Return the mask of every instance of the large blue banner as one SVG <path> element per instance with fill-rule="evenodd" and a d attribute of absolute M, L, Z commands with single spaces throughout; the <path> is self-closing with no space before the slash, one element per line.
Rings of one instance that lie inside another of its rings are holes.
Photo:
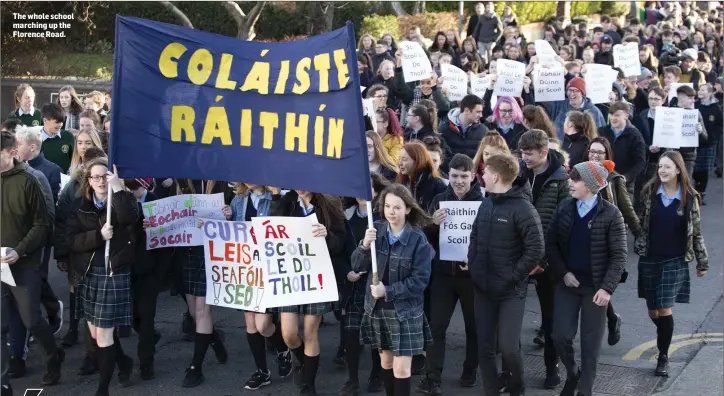
<path fill-rule="evenodd" d="M 117 16 L 109 157 L 123 178 L 150 177 L 244 182 L 283 188 L 371 199 L 371 192 L 353 28 L 349 21 L 346 27 L 301 41 L 282 43 L 250 42 L 178 26 L 135 18 Z"/>

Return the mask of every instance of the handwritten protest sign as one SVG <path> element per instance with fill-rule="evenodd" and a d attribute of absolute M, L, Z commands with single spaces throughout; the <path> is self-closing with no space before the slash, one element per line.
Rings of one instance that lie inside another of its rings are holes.
<path fill-rule="evenodd" d="M 11 286 L 16 286 L 16 284 L 8 263 L 0 263 L 0 281 L 7 284 Z M 0 258 L 7 256 L 11 249 L 4 247 L 0 247 Z"/>
<path fill-rule="evenodd" d="M 202 231 L 197 227 L 197 219 L 201 218 L 221 220 L 225 218 L 221 210 L 224 204 L 223 192 L 216 194 L 191 194 L 174 196 L 155 201 L 142 204 L 144 218 L 150 222 L 151 226 L 146 230 L 147 242 L 146 246 L 147 250 L 166 247 L 185 246 L 200 246 L 204 243 Z"/>
<path fill-rule="evenodd" d="M 374 131 L 377 132 L 376 113 L 374 103 L 374 99 L 372 98 L 367 98 L 363 100 L 364 105 L 366 109 L 367 115 L 369 117 Z"/>
<path fill-rule="evenodd" d="M 458 101 L 463 99 L 467 94 L 467 90 L 468 76 L 464 71 L 451 64 L 443 64 L 441 67 L 441 72 L 443 77 L 442 87 L 447 89 L 447 97 L 453 101 Z"/>
<path fill-rule="evenodd" d="M 523 63 L 515 61 L 503 59 L 497 59 L 497 76 L 494 88 L 494 94 L 498 96 L 505 96 L 520 97 L 523 89 L 523 79 L 525 76 L 525 66 Z"/>
<path fill-rule="evenodd" d="M 586 96 L 590 99 L 593 104 L 608 103 L 613 81 L 611 79 L 613 74 L 612 69 L 609 65 L 595 64 L 585 64 L 587 70 L 584 78 L 586 85 Z"/>
<path fill-rule="evenodd" d="M 626 77 L 633 76 L 637 76 L 641 74 L 641 66 L 639 56 L 639 48 L 637 43 L 629 43 L 625 44 L 618 44 L 613 47 L 614 63 L 614 67 L 621 69 Z"/>
<path fill-rule="evenodd" d="M 258 312 L 265 312 L 264 299 L 263 269 L 260 254 L 251 222 L 238 222 L 207 219 L 203 219 L 205 224 L 202 228 L 204 244 L 206 269 L 206 304 Z"/>
<path fill-rule="evenodd" d="M 71 178 L 70 176 L 62 173 L 60 175 L 60 191 L 62 191 L 65 186 L 69 181 L 70 183 Z"/>
<path fill-rule="evenodd" d="M 700 114 L 698 109 L 693 109 L 691 110 L 684 110 L 683 113 L 681 129 L 681 135 L 679 147 L 699 147 L 699 136 L 696 128 L 698 124 Z"/>
<path fill-rule="evenodd" d="M 689 86 L 693 88 L 693 83 L 673 83 L 669 86 L 668 97 L 668 102 L 670 103 L 673 98 L 677 98 L 677 89 L 682 86 Z"/>
<path fill-rule="evenodd" d="M 276 43 L 244 40 L 171 24 L 118 15 L 116 19 L 114 48 L 113 109 L 111 120 L 115 132 L 109 138 L 109 163 L 116 165 L 121 178 L 150 177 L 201 180 L 238 180 L 259 185 L 274 185 L 314 192 L 371 199 L 371 192 L 363 118 L 360 81 L 357 71 L 355 33 L 350 21 L 344 27 L 302 40 Z M 260 173 L 258 164 L 275 163 Z"/>
<path fill-rule="evenodd" d="M 440 260 L 455 261 L 461 262 L 467 258 L 468 247 L 470 242 L 470 235 L 472 226 L 481 202 L 441 201 L 440 208 L 445 210 L 447 215 L 446 219 L 440 226 Z"/>
<path fill-rule="evenodd" d="M 472 76 L 470 80 L 472 93 L 482 99 L 490 85 L 490 81 L 489 76 L 483 76 L 485 77 Z"/>
<path fill-rule="evenodd" d="M 534 44 L 537 56 L 541 65 L 550 66 L 561 66 L 555 59 L 556 54 L 549 42 L 545 40 L 535 40 Z"/>
<path fill-rule="evenodd" d="M 673 108 L 661 106 L 656 109 L 654 124 L 654 131 L 652 145 L 657 147 L 666 148 L 680 148 L 681 133 L 684 109 L 678 108 Z"/>
<path fill-rule="evenodd" d="M 565 77 L 566 71 L 563 67 L 549 68 L 536 67 L 534 74 L 534 80 L 533 84 L 535 89 L 535 97 L 537 102 L 548 102 L 565 100 Z"/>
<path fill-rule="evenodd" d="M 311 236 L 312 225 L 317 223 L 316 216 L 307 217 L 257 217 L 252 220 L 261 255 L 265 293 L 266 308 L 334 301 L 339 300 L 334 270 L 326 243 L 325 238 Z"/>
<path fill-rule="evenodd" d="M 418 42 L 404 41 L 398 44 L 403 51 L 403 58 L 402 63 L 403 74 L 405 82 L 412 82 L 430 78 L 430 75 L 433 71 L 430 61 L 425 52 Z"/>

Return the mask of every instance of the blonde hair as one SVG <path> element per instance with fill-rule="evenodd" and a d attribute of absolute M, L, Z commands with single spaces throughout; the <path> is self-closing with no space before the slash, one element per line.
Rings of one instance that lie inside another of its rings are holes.
<path fill-rule="evenodd" d="M 480 142 L 478 149 L 473 160 L 474 172 L 477 172 L 481 163 L 483 159 L 483 152 L 486 147 L 492 147 L 497 148 L 503 151 L 507 154 L 511 153 L 507 143 L 501 134 L 496 131 L 489 131 Z"/>
<path fill-rule="evenodd" d="M 93 91 L 85 95 L 85 98 L 90 98 L 98 105 L 102 107 L 105 103 L 105 94 L 99 91 Z"/>
<path fill-rule="evenodd" d="M 77 144 L 78 139 L 80 135 L 84 133 L 89 135 L 90 139 L 97 148 L 103 150 L 103 147 L 98 133 L 96 129 L 92 128 L 83 128 L 77 135 L 75 140 Z M 82 159 L 79 152 L 76 147 L 74 147 L 73 154 L 70 167 L 71 170 L 76 169 L 82 164 Z"/>
<path fill-rule="evenodd" d="M 384 167 L 394 171 L 396 174 L 399 170 L 398 167 L 390 156 L 385 147 L 380 136 L 377 132 L 373 131 L 367 131 L 365 136 L 373 141 L 374 150 L 375 154 L 375 158 L 380 165 Z"/>
<path fill-rule="evenodd" d="M 25 92 L 25 91 L 29 90 L 35 93 L 34 89 L 28 84 L 24 83 L 19 85 L 18 86 L 16 90 L 14 98 L 15 100 L 15 105 L 16 109 L 19 109 L 22 96 Z"/>

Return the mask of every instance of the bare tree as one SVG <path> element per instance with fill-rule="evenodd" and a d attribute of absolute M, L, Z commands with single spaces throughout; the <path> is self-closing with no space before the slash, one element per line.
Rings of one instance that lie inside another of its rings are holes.
<path fill-rule="evenodd" d="M 463 26 L 464 18 L 464 2 L 465 1 L 461 0 L 458 3 L 458 21 L 457 23 L 458 35 L 462 35 Z"/>
<path fill-rule="evenodd" d="M 248 14 L 243 11 L 237 2 L 233 1 L 226 1 L 221 4 L 227 9 L 227 11 L 237 23 L 237 38 L 244 40 L 253 40 L 255 36 L 254 26 L 258 20 L 262 10 L 267 2 L 257 2 L 254 6 L 248 13 Z"/>
<path fill-rule="evenodd" d="M 400 1 L 391 1 L 390 4 L 396 15 L 399 17 L 407 16 L 408 14 L 407 13 L 402 6 Z"/>
<path fill-rule="evenodd" d="M 307 35 L 311 36 L 323 33 L 332 30 L 335 6 L 334 1 L 321 1 L 317 2 L 310 2 L 306 3 L 307 7 Z"/>
<path fill-rule="evenodd" d="M 162 1 L 161 4 L 177 18 L 181 22 L 183 26 L 194 29 L 193 25 L 186 15 L 173 4 L 169 1 Z"/>

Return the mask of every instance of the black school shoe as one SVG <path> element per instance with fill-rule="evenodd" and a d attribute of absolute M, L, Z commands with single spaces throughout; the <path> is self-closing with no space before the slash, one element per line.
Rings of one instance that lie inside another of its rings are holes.
<path fill-rule="evenodd" d="M 432 379 L 428 376 L 425 376 L 420 382 L 415 389 L 415 393 L 433 396 L 437 396 L 442 395 L 441 383 Z"/>
<path fill-rule="evenodd" d="M 371 375 L 368 380 L 367 389 L 366 388 L 367 393 L 375 393 L 380 392 L 383 390 L 383 386 L 380 378 L 379 375 Z"/>
<path fill-rule="evenodd" d="M 77 374 L 81 376 L 88 376 L 96 374 L 98 371 L 97 359 L 93 356 L 86 354 L 83 359 L 81 365 L 78 370 Z"/>
<path fill-rule="evenodd" d="M 25 360 L 19 357 L 12 356 L 9 361 L 8 375 L 10 379 L 21 378 L 26 375 L 26 367 Z"/>
<path fill-rule="evenodd" d="M 360 390 L 359 383 L 348 379 L 338 393 L 338 396 L 358 396 L 360 392 Z"/>
<path fill-rule="evenodd" d="M 464 369 L 460 379 L 460 386 L 465 388 L 474 387 L 477 382 L 477 368 L 473 369 Z"/>
<path fill-rule="evenodd" d="M 260 388 L 271 384 L 271 379 L 270 370 L 263 371 L 261 370 L 256 370 L 252 375 L 250 379 L 245 384 L 244 388 L 248 390 L 256 390 Z"/>
<path fill-rule="evenodd" d="M 664 377 L 668 377 L 669 365 L 668 356 L 666 355 L 659 355 L 656 368 L 655 371 L 655 376 Z"/>
<path fill-rule="evenodd" d="M 204 377 L 202 371 L 200 367 L 191 366 L 186 369 L 186 373 L 184 378 L 182 382 L 182 387 L 190 388 L 198 386 L 204 382 Z"/>
<path fill-rule="evenodd" d="M 612 346 L 617 344 L 620 340 L 621 336 L 621 328 L 622 320 L 620 315 L 616 314 L 616 320 L 608 322 L 608 344 Z"/>
<path fill-rule="evenodd" d="M 545 345 L 545 333 L 542 327 L 540 327 L 537 331 L 533 341 L 534 344 L 539 346 L 540 347 L 544 347 Z"/>
<path fill-rule="evenodd" d="M 140 374 L 141 378 L 145 381 L 154 379 L 155 377 L 155 372 L 153 364 L 145 364 L 140 366 Z"/>
<path fill-rule="evenodd" d="M 215 329 L 213 333 L 213 340 L 211 344 L 211 347 L 214 352 L 219 363 L 224 364 L 228 361 L 228 353 L 223 343 L 225 337 L 223 332 Z"/>
<path fill-rule="evenodd" d="M 122 356 L 118 361 L 118 380 L 119 386 L 123 388 L 127 387 L 131 385 L 131 377 L 133 366 L 133 359 L 129 356 Z"/>
<path fill-rule="evenodd" d="M 42 380 L 42 385 L 49 386 L 56 385 L 59 381 L 61 377 L 61 370 L 62 364 L 65 358 L 65 351 L 61 348 L 57 348 L 56 353 L 50 357 L 46 366 L 46 371 L 43 375 Z"/>
<path fill-rule="evenodd" d="M 580 379 L 580 369 L 579 369 L 575 377 L 566 380 L 565 384 L 560 394 L 560 396 L 574 396 L 578 383 Z"/>

